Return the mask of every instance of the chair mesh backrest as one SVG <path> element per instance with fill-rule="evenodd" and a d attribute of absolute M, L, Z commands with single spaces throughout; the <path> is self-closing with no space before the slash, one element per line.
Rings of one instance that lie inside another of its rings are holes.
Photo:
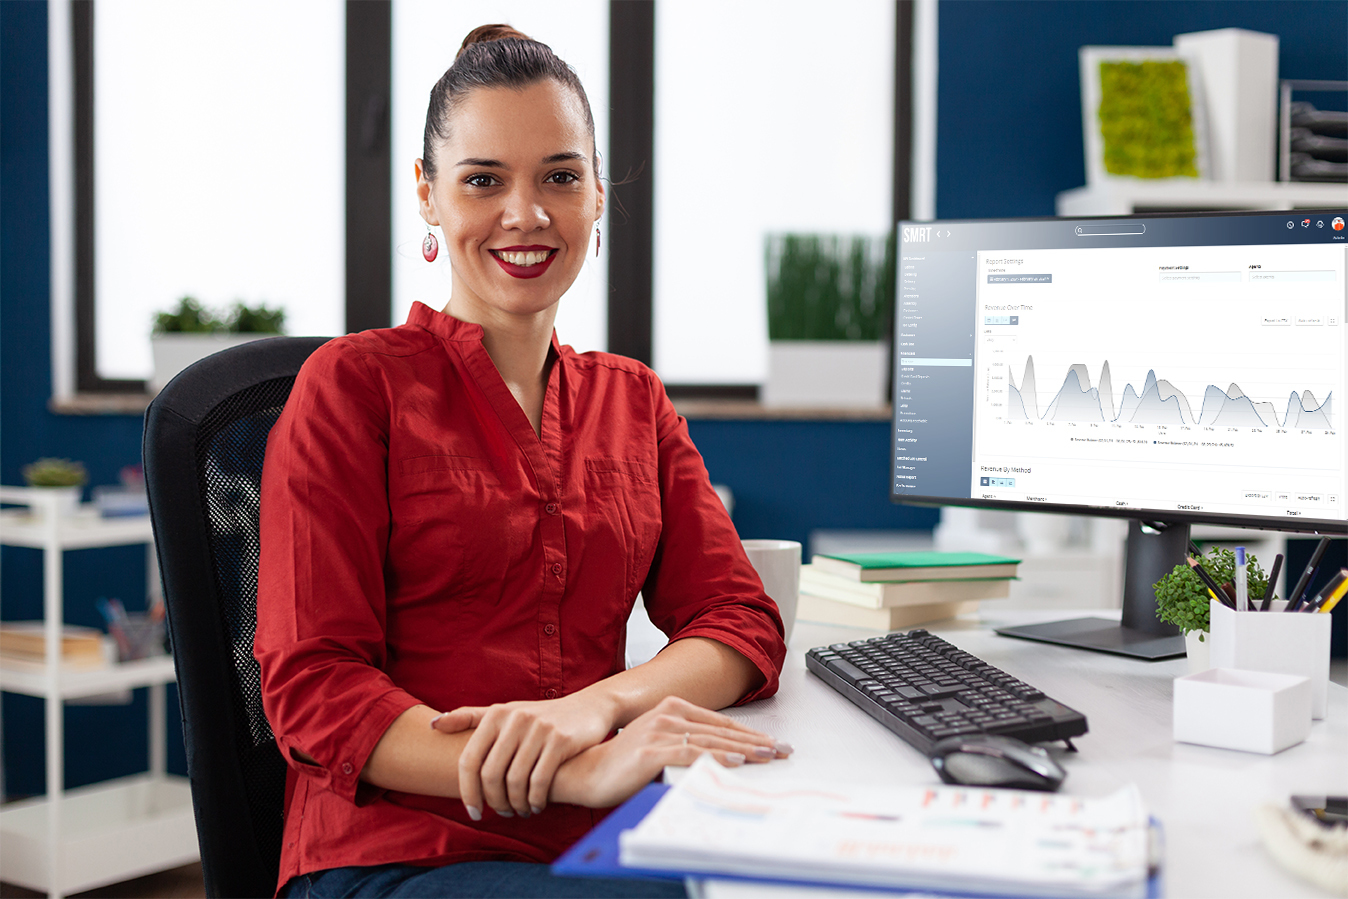
<path fill-rule="evenodd" d="M 274 853 L 267 860 L 275 869 L 281 848 L 286 769 L 263 711 L 259 667 L 252 653 L 256 619 L 257 571 L 260 550 L 259 529 L 260 488 L 267 434 L 280 415 L 295 378 L 282 377 L 255 384 L 225 399 L 202 420 L 195 439 L 196 468 L 210 547 L 212 568 L 220 598 L 220 624 L 232 661 L 235 738 L 246 787 L 249 808 L 261 846 Z"/>

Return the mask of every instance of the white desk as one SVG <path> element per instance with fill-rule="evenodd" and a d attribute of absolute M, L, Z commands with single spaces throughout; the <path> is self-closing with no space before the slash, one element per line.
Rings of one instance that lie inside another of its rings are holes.
<path fill-rule="evenodd" d="M 1164 895 L 1177 899 L 1249 897 L 1316 897 L 1330 895 L 1283 871 L 1262 847 L 1252 810 L 1264 801 L 1283 805 L 1291 794 L 1348 794 L 1348 687 L 1330 684 L 1329 718 L 1314 722 L 1308 741 L 1272 757 L 1177 743 L 1171 737 L 1171 681 L 1187 672 L 1185 659 L 1151 663 L 997 636 L 991 627 L 1061 618 L 1063 613 L 1005 612 L 985 608 L 980 620 L 945 621 L 928 627 L 951 642 L 1026 681 L 1087 716 L 1089 732 L 1073 741 L 1079 751 L 1055 753 L 1068 772 L 1064 792 L 1102 796 L 1129 782 L 1137 783 L 1152 814 L 1163 823 L 1167 848 L 1164 870 Z M 812 675 L 804 667 L 804 652 L 812 647 L 874 636 L 875 632 L 798 621 L 777 696 L 728 713 L 794 745 L 792 759 L 740 769 L 755 777 L 794 775 L 867 783 L 916 784 L 940 782 L 926 758 Z"/>

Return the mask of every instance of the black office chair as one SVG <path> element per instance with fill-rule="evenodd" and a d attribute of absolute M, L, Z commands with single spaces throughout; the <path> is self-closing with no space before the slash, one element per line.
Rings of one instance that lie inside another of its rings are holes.
<path fill-rule="evenodd" d="M 177 676 L 187 760 L 207 894 L 214 897 L 267 897 L 275 891 L 281 846 L 286 768 L 262 709 L 259 668 L 253 657 L 259 537 L 260 482 L 267 438 L 286 401 L 300 366 L 327 338 L 276 338 L 260 340 L 215 354 L 191 366 L 168 383 L 147 409 L 143 446 L 143 462 Z"/>

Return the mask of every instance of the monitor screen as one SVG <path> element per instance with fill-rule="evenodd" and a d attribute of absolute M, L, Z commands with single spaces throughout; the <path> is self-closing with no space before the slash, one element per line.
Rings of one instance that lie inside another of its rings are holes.
<path fill-rule="evenodd" d="M 1180 523 L 1205 522 L 1309 532 L 1344 533 L 1348 500 L 1348 463 L 1343 432 L 1348 300 L 1348 212 L 1198 213 L 1112 218 L 901 222 L 895 326 L 893 497 L 894 501 L 1113 516 Z"/>

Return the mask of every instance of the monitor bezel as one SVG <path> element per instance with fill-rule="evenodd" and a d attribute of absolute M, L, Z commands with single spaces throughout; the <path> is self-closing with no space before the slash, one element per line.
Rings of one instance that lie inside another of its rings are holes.
<path fill-rule="evenodd" d="M 1348 536 L 1348 511 L 1342 521 L 1330 519 L 1269 517 L 1132 506 L 1127 507 L 1082 505 L 899 494 L 895 490 L 897 470 L 897 410 L 892 407 L 890 419 L 891 440 L 889 493 L 892 504 L 937 508 L 945 506 L 1019 512 L 1037 512 L 1193 525 L 1202 524 L 1329 536 Z M 1147 220 L 1162 218 L 1280 217 L 1290 215 L 1335 213 L 1348 216 L 1348 205 L 1286 210 L 1200 210 L 1081 216 L 1048 216 L 966 219 L 903 220 L 897 223 L 899 236 L 904 226 L 930 226 L 968 224 L 1011 224 L 1041 222 Z M 891 354 L 890 384 L 897 378 L 898 360 Z M 888 335 L 892 345 L 896 342 L 898 319 L 896 314 Z M 903 244 L 901 238 L 897 244 L 896 262 L 902 260 Z"/>

